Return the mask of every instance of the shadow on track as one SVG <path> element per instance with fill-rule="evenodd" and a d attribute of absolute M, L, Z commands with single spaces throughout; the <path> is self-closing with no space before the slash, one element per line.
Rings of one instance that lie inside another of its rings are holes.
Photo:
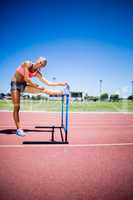
<path fill-rule="evenodd" d="M 8 134 L 6 135 L 16 134 L 16 129 L 2 129 L 1 131 L 0 129 L 0 134 Z M 33 132 L 31 133 L 36 132 L 51 132 L 51 130 L 43 130 L 29 129 L 23 129 L 25 133 L 26 132 Z"/>

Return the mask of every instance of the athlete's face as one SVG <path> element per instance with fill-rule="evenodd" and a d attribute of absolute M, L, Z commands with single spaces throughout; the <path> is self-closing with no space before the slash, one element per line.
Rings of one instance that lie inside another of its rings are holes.
<path fill-rule="evenodd" d="M 40 69 L 46 66 L 47 62 L 48 61 L 41 61 L 39 63 L 38 61 L 35 65 L 35 68 L 38 69 Z"/>

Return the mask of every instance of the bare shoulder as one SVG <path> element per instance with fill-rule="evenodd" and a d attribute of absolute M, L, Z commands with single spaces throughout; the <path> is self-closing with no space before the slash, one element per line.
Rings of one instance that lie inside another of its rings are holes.
<path fill-rule="evenodd" d="M 29 68 L 32 64 L 32 62 L 28 60 L 26 62 L 25 60 L 22 64 L 23 67 Z"/>

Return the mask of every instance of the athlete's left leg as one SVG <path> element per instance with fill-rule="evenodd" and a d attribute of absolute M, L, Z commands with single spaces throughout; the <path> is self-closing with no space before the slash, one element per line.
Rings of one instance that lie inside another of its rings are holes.
<path fill-rule="evenodd" d="M 50 95 L 63 95 L 64 93 L 64 92 L 60 90 L 48 89 L 41 90 L 37 88 L 35 88 L 31 86 L 26 86 L 25 90 L 22 92 L 27 93 L 44 93 Z"/>

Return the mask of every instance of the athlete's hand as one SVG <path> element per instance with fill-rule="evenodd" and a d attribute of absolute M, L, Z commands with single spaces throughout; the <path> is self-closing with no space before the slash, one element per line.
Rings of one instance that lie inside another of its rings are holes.
<path fill-rule="evenodd" d="M 68 82 L 64 82 L 64 86 L 69 85 Z"/>

